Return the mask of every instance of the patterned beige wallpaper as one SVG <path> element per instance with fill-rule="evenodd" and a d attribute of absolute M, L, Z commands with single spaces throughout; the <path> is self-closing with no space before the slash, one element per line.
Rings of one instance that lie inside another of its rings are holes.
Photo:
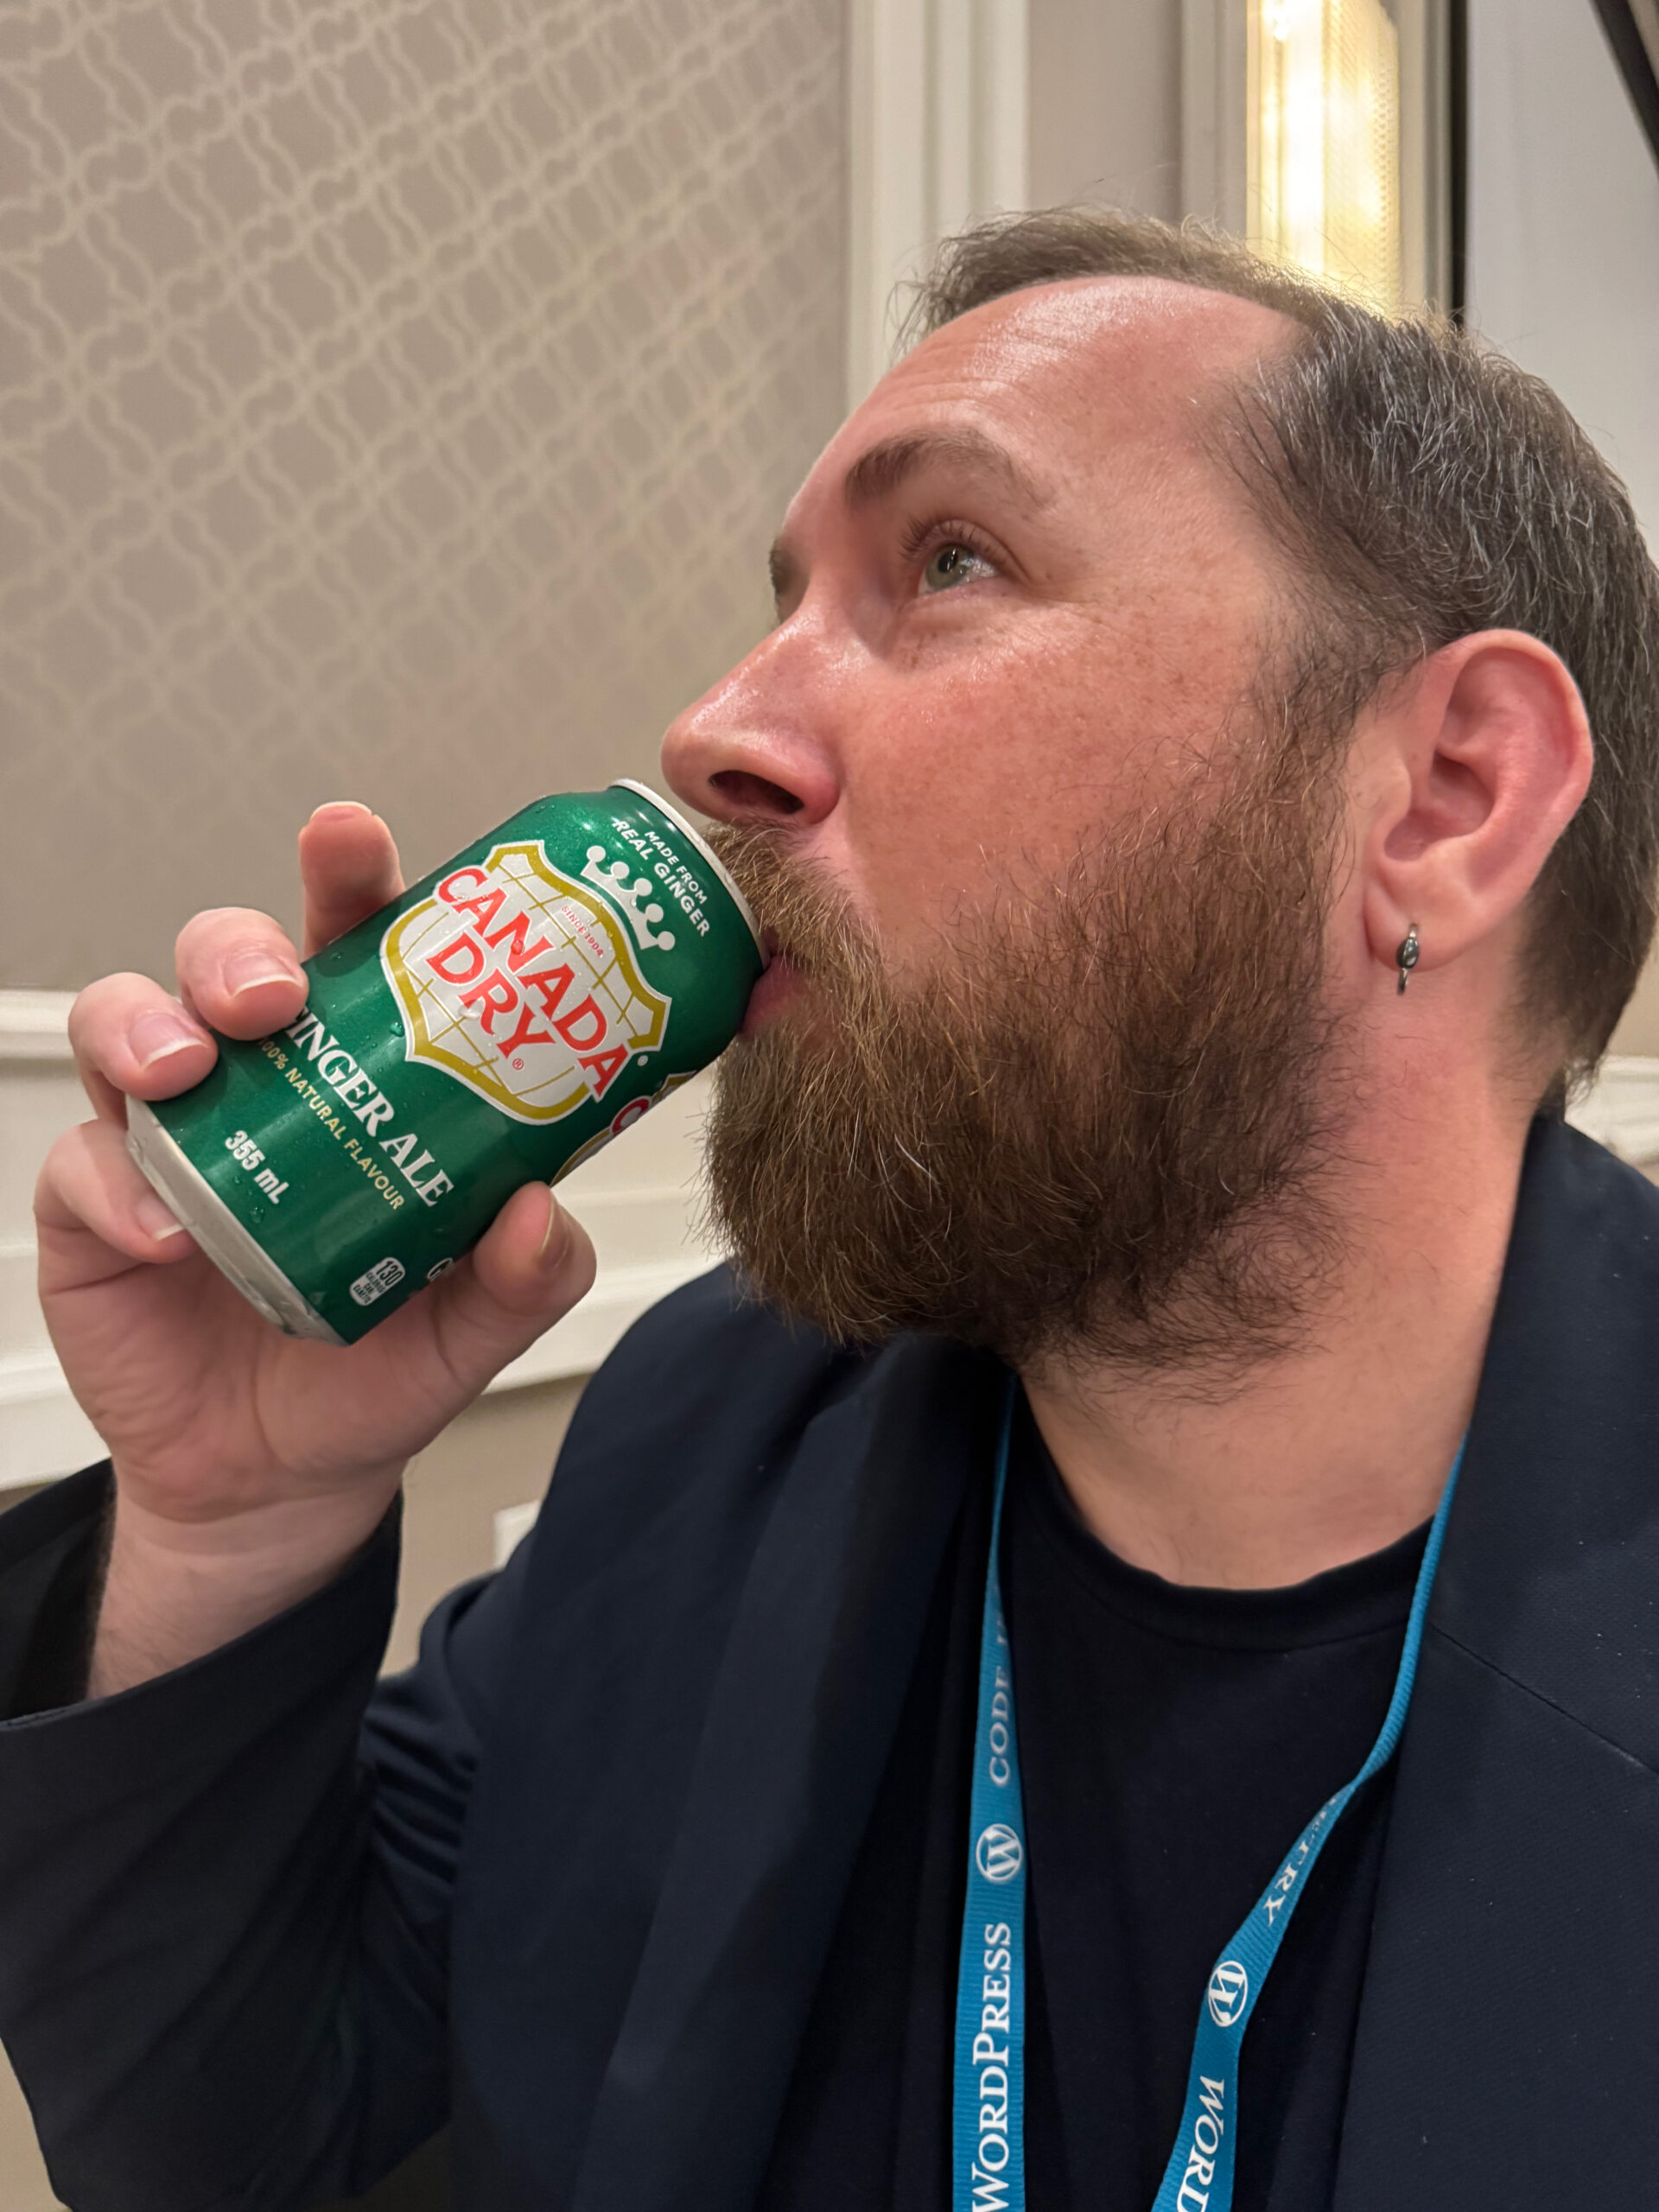
<path fill-rule="evenodd" d="M 753 640 L 766 620 L 763 555 L 784 501 L 839 416 L 843 343 L 842 8 L 839 0 L 41 0 L 0 10 L 0 984 L 72 988 L 113 964 L 168 973 L 174 927 L 197 904 L 243 901 L 290 913 L 292 831 L 322 798 L 360 796 L 386 812 L 420 868 L 540 791 L 652 770 L 663 723 Z"/>

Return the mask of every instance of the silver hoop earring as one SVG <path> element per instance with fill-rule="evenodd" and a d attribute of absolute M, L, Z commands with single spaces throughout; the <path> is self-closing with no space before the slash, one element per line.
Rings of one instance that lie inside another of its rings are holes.
<path fill-rule="evenodd" d="M 1397 950 L 1395 957 L 1398 973 L 1397 995 L 1404 995 L 1409 975 L 1420 961 L 1421 947 L 1416 925 L 1412 924 Z"/>

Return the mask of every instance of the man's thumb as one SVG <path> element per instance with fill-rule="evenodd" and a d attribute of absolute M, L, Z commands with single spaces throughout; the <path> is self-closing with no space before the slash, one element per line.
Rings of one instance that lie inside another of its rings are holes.
<path fill-rule="evenodd" d="M 531 1183 L 512 1195 L 465 1265 L 435 1287 L 446 1309 L 440 1325 L 452 1364 L 484 1365 L 492 1376 L 573 1307 L 592 1286 L 597 1262 L 586 1230 L 560 1206 L 549 1185 Z"/>

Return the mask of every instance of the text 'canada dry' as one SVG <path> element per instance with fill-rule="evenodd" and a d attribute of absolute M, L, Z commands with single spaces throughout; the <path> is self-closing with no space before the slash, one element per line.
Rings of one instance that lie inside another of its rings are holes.
<path fill-rule="evenodd" d="M 308 1000 L 293 1024 L 254 1044 L 220 1039 L 217 1066 L 194 1090 L 156 1104 L 129 1101 L 129 1149 L 200 1246 L 263 1313 L 288 1332 L 337 1343 L 353 1342 L 469 1249 L 515 1188 L 530 1180 L 556 1181 L 715 1058 L 734 1034 L 763 964 L 749 908 L 696 831 L 647 787 L 625 780 L 601 792 L 553 796 L 527 808 L 305 963 Z"/>

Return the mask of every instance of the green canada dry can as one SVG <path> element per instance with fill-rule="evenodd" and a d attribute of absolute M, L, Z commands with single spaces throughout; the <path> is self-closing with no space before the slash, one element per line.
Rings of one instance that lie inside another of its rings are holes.
<path fill-rule="evenodd" d="M 529 1179 L 556 1182 L 715 1057 L 735 1033 L 762 963 L 753 915 L 698 832 L 645 786 L 623 780 L 600 792 L 553 796 L 528 807 L 306 963 L 308 1001 L 295 1022 L 257 1043 L 220 1039 L 217 1066 L 193 1091 L 162 1103 L 128 1102 L 131 1155 L 203 1250 L 265 1316 L 288 1332 L 334 1343 L 354 1342 L 474 1244 L 512 1192 Z"/>

